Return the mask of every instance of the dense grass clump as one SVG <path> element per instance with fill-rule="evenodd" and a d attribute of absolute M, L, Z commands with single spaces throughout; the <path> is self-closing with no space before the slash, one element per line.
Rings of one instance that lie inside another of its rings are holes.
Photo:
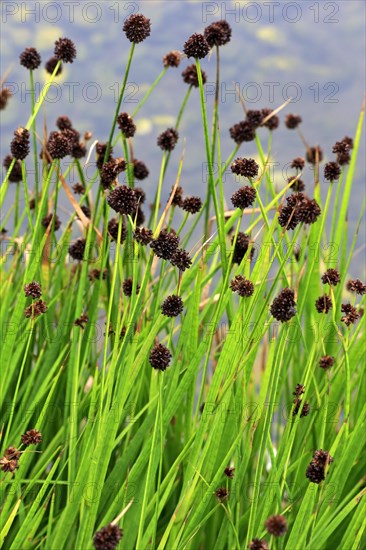
<path fill-rule="evenodd" d="M 365 438 L 364 370 L 365 284 L 352 274 L 357 233 L 348 235 L 348 208 L 361 136 L 363 109 L 353 138 L 335 136 L 334 158 L 322 166 L 323 150 L 319 145 L 304 147 L 305 138 L 300 133 L 298 156 L 292 162 L 293 176 L 279 189 L 268 170 L 283 106 L 248 111 L 243 101 L 236 124 L 219 119 L 219 85 L 212 107 L 204 99 L 205 76 L 199 62 L 212 51 L 219 78 L 220 47 L 230 48 L 231 27 L 222 20 L 187 38 L 181 48 L 193 63 L 177 73 L 177 124 L 152 139 L 151 148 L 161 159 L 160 173 L 151 173 L 135 146 L 139 111 L 165 74 L 187 61 L 178 49 L 164 55 L 163 70 L 133 113 L 123 111 L 122 101 L 135 49 L 154 32 L 150 20 L 136 13 L 123 23 L 130 51 L 109 136 L 80 135 L 67 115 L 60 112 L 54 129 L 42 132 L 40 110 L 48 89 L 64 63 L 77 63 L 77 44 L 65 37 L 57 39 L 53 58 L 46 63 L 50 75 L 36 103 L 33 91 L 29 121 L 20 120 L 5 154 L 1 205 L 9 194 L 14 200 L 2 217 L 1 354 L 1 544 L 3 548 L 148 549 L 355 549 L 364 547 Z M 185 163 L 185 137 L 180 125 L 192 93 L 200 96 L 203 160 L 209 167 L 207 187 L 202 183 L 194 196 L 186 194 L 181 176 Z M 26 48 L 19 60 L 28 71 L 32 91 L 41 56 L 34 48 Z M 221 157 L 220 137 L 224 131 L 233 139 L 233 150 L 226 160 Z M 239 188 L 230 198 L 224 187 L 223 174 L 231 169 Z M 286 114 L 285 125 L 296 136 L 303 122 L 300 115 Z M 174 184 L 166 174 L 172 154 L 180 161 Z M 147 177 L 156 197 L 149 209 L 145 202 Z M 246 157 L 245 143 L 255 142 L 258 160 Z M 73 167 L 81 180 L 70 189 L 66 176 Z M 96 163 L 94 177 L 85 177 L 85 160 Z M 68 200 L 74 213 L 66 218 L 59 202 Z M 312 180 L 302 175 L 306 161 L 312 168 Z M 13 108 L 12 98 L 4 94 L 3 108 Z M 214 162 L 222 168 L 214 175 Z"/>

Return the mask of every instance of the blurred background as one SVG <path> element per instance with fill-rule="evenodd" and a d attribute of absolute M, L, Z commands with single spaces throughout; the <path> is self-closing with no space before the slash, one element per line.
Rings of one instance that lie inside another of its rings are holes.
<path fill-rule="evenodd" d="M 278 190 L 287 182 L 286 166 L 295 156 L 305 156 L 304 147 L 296 131 L 287 130 L 283 121 L 287 113 L 300 114 L 303 120 L 301 129 L 310 146 L 319 144 L 324 152 L 324 161 L 333 160 L 332 145 L 346 135 L 354 136 L 365 90 L 365 2 L 356 0 L 328 2 L 248 2 L 148 1 L 128 2 L 104 0 L 97 2 L 36 2 L 2 2 L 1 76 L 7 73 L 5 84 L 14 92 L 5 111 L 1 111 L 1 159 L 7 155 L 14 130 L 27 122 L 30 110 L 29 77 L 27 70 L 19 65 L 19 54 L 28 46 L 36 47 L 42 56 L 42 66 L 35 73 L 38 90 L 48 77 L 43 64 L 52 56 L 54 41 L 62 35 L 71 38 L 77 46 L 78 56 L 73 64 L 64 65 L 62 74 L 55 80 L 37 122 L 37 132 L 42 135 L 42 120 L 46 117 L 48 131 L 54 130 L 57 116 L 68 115 L 79 132 L 92 131 L 93 139 L 107 140 L 130 46 L 122 30 L 124 20 L 132 13 L 140 12 L 151 19 L 152 35 L 136 47 L 122 110 L 131 113 L 162 69 L 162 56 L 170 50 L 182 50 L 185 40 L 194 32 L 202 32 L 205 26 L 219 19 L 226 19 L 233 29 L 231 42 L 220 49 L 221 63 L 221 86 L 220 119 L 222 158 L 226 158 L 235 146 L 229 135 L 228 128 L 245 117 L 235 91 L 234 82 L 239 87 L 249 109 L 276 108 L 291 96 L 293 101 L 280 113 L 281 125 L 273 134 L 272 156 L 274 163 L 274 180 Z M 162 153 L 156 144 L 157 135 L 174 124 L 187 89 L 180 72 L 194 60 L 183 59 L 178 69 L 170 68 L 136 117 L 137 129 L 134 145 L 135 157 L 145 161 L 150 170 L 150 177 L 141 183 L 150 202 L 154 199 Z M 205 153 L 198 90 L 193 88 L 180 129 L 180 142 L 173 155 L 163 193 L 164 203 L 174 181 L 184 139 L 186 143 L 186 156 L 181 182 L 186 194 L 206 195 Z M 365 173 L 364 163 L 365 139 L 363 135 L 350 209 L 350 229 L 355 230 L 364 191 Z M 207 75 L 206 93 L 209 117 L 212 111 L 216 60 L 214 54 L 201 63 Z M 351 274 L 363 276 L 364 238 L 365 228 L 363 224 Z M 226 199 L 230 207 L 230 196 L 237 186 L 229 170 L 224 179 Z M 258 159 L 254 142 L 241 145 L 240 155 Z M 313 194 L 313 174 L 308 164 L 303 172 L 308 194 Z M 70 206 L 66 199 L 61 204 L 60 219 L 66 221 Z M 268 130 L 260 129 L 260 138 L 266 147 Z M 69 175 L 70 186 L 78 181 L 76 172 Z M 10 205 L 15 189 L 12 185 L 8 200 Z M 323 180 L 321 168 L 321 181 L 324 190 L 329 185 Z"/>

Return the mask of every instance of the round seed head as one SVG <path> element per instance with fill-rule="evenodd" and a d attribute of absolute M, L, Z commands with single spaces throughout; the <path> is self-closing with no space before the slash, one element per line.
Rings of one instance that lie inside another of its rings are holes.
<path fill-rule="evenodd" d="M 32 47 L 27 47 L 20 55 L 20 64 L 29 70 L 34 70 L 38 68 L 41 63 L 41 57 L 37 50 L 36 49 Z"/>
<path fill-rule="evenodd" d="M 109 524 L 101 529 L 100 531 L 96 532 L 93 539 L 93 543 L 96 550 L 114 550 L 123 536 L 123 532 L 117 525 Z"/>
<path fill-rule="evenodd" d="M 248 207 L 252 205 L 255 201 L 256 197 L 256 190 L 249 186 L 244 186 L 238 190 L 232 195 L 231 199 L 232 203 L 235 208 L 239 208 L 243 210 Z"/>
<path fill-rule="evenodd" d="M 274 318 L 281 322 L 286 322 L 290 320 L 296 313 L 296 303 L 294 297 L 294 291 L 288 288 L 284 288 L 280 293 L 274 300 L 270 308 L 270 311 Z"/>
<path fill-rule="evenodd" d="M 76 53 L 76 48 L 74 43 L 71 39 L 65 38 L 60 38 L 55 42 L 54 55 L 56 59 L 66 63 L 72 63 L 76 57 L 77 51 Z"/>
<path fill-rule="evenodd" d="M 125 185 L 117 187 L 110 192 L 107 198 L 107 201 L 110 207 L 118 213 L 127 215 L 135 213 L 138 205 L 136 195 L 133 189 Z"/>
<path fill-rule="evenodd" d="M 161 306 L 161 311 L 163 315 L 170 317 L 177 317 L 183 310 L 183 301 L 181 297 L 177 295 L 171 295 L 166 298 L 163 302 Z"/>
<path fill-rule="evenodd" d="M 185 83 L 196 88 L 200 87 L 199 86 L 199 83 L 197 69 L 195 64 L 194 64 L 187 66 L 187 67 L 181 74 Z M 207 80 L 207 76 L 205 72 L 201 69 L 202 82 L 204 86 Z"/>
<path fill-rule="evenodd" d="M 154 346 L 150 353 L 149 360 L 151 366 L 156 370 L 165 371 L 168 366 L 169 366 L 172 356 L 169 350 L 163 345 L 159 343 Z"/>
<path fill-rule="evenodd" d="M 287 531 L 287 523 L 286 518 L 282 515 L 272 515 L 266 520 L 265 525 L 266 528 L 268 533 L 277 537 L 280 536 L 284 536 Z"/>
<path fill-rule="evenodd" d="M 178 51 L 174 50 L 172 51 L 167 53 L 163 58 L 163 66 L 166 68 L 171 67 L 175 68 L 179 66 L 181 60 L 182 54 Z"/>
<path fill-rule="evenodd" d="M 45 69 L 49 74 L 53 74 L 54 71 L 58 62 L 58 59 L 55 57 L 51 57 L 45 64 Z M 62 72 L 62 64 L 61 62 L 55 76 L 59 76 Z"/>
<path fill-rule="evenodd" d="M 301 122 L 302 122 L 302 118 L 298 115 L 292 114 L 288 114 L 285 118 L 285 124 L 288 129 L 296 129 Z"/>
<path fill-rule="evenodd" d="M 165 151 L 170 151 L 174 150 L 175 147 L 179 137 L 178 131 L 173 128 L 169 128 L 159 135 L 157 139 L 157 143 L 160 148 Z"/>
<path fill-rule="evenodd" d="M 150 36 L 151 32 L 151 27 L 150 20 L 141 14 L 133 14 L 128 17 L 123 26 L 123 30 L 127 38 L 130 42 L 135 44 L 139 43 L 143 41 Z"/>
<path fill-rule="evenodd" d="M 231 38 L 232 30 L 229 24 L 225 20 L 221 20 L 213 23 L 206 27 L 204 31 L 204 36 L 210 48 L 217 46 L 222 46 L 228 43 Z"/>
<path fill-rule="evenodd" d="M 184 52 L 188 58 L 193 57 L 197 59 L 201 59 L 205 57 L 208 53 L 210 48 L 204 36 L 198 33 L 193 33 L 195 34 L 191 35 L 185 43 L 183 49 Z"/>

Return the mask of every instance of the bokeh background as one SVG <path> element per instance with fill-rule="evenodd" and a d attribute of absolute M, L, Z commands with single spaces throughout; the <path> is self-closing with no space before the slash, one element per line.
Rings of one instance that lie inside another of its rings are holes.
<path fill-rule="evenodd" d="M 130 45 L 122 30 L 124 19 L 132 13 L 141 12 L 152 20 L 152 34 L 146 41 L 137 45 L 122 110 L 132 112 L 162 69 L 162 55 L 173 49 L 181 50 L 188 36 L 218 19 L 225 18 L 233 28 L 232 41 L 221 49 L 221 81 L 220 124 L 223 159 L 231 152 L 234 144 L 229 136 L 228 128 L 243 118 L 242 108 L 234 91 L 234 82 L 238 85 L 249 108 L 277 107 L 291 96 L 293 101 L 280 113 L 281 125 L 273 134 L 272 156 L 275 162 L 275 185 L 280 189 L 286 182 L 286 165 L 296 156 L 305 156 L 304 147 L 296 132 L 287 130 L 283 122 L 286 113 L 297 113 L 303 117 L 302 131 L 310 145 L 320 144 L 324 152 L 324 161 L 333 160 L 332 145 L 346 135 L 354 136 L 365 90 L 365 1 L 349 0 L 329 2 L 248 2 L 148 1 L 128 2 L 103 0 L 98 2 L 36 2 L 2 2 L 1 75 L 9 71 L 5 83 L 15 92 L 6 110 L 1 112 L 1 158 L 8 154 L 13 131 L 27 120 L 31 108 L 27 70 L 19 65 L 19 54 L 28 46 L 35 46 L 42 56 L 42 66 L 36 71 L 36 80 L 41 86 L 47 78 L 43 65 L 52 54 L 54 41 L 62 35 L 74 39 L 79 54 L 73 64 L 66 65 L 51 90 L 37 123 L 37 131 L 42 135 L 42 121 L 45 116 L 49 132 L 54 129 L 58 115 L 68 115 L 80 132 L 91 131 L 94 139 L 107 140 L 120 84 L 122 80 Z M 178 69 L 170 69 L 138 114 L 134 151 L 136 158 L 144 160 L 150 169 L 150 177 L 142 183 L 150 202 L 154 199 L 162 152 L 156 145 L 156 138 L 161 131 L 174 124 L 187 87 L 182 81 L 181 72 L 192 60 L 184 59 Z M 186 193 L 204 196 L 206 188 L 205 157 L 198 90 L 193 89 L 180 130 L 180 142 L 172 158 L 163 194 L 165 200 L 173 183 L 184 139 L 186 143 L 186 157 L 181 182 Z M 350 208 L 349 224 L 354 232 L 364 192 L 365 176 L 364 160 L 365 141 L 363 137 Z M 215 76 L 215 55 L 201 63 L 209 78 L 206 88 L 209 113 L 211 114 Z M 364 227 L 363 223 L 351 275 L 364 276 Z M 225 177 L 225 193 L 227 202 L 237 185 L 229 171 Z M 241 146 L 240 155 L 257 158 L 255 144 L 251 143 Z M 310 195 L 313 188 L 313 175 L 308 166 L 303 174 Z M 66 221 L 70 207 L 66 199 L 61 201 L 60 217 Z M 262 128 L 259 134 L 265 144 L 269 133 Z M 70 186 L 77 181 L 77 173 L 69 175 Z M 8 207 L 15 195 L 14 185 L 8 198 Z"/>

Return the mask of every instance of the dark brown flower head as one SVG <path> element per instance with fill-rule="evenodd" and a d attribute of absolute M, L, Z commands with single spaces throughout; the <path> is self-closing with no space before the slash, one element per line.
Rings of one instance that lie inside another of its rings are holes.
<path fill-rule="evenodd" d="M 61 115 L 63 116 L 59 116 L 56 121 L 56 125 L 60 131 L 62 131 L 68 129 L 72 129 L 72 123 L 70 119 L 65 115 Z"/>
<path fill-rule="evenodd" d="M 52 220 L 53 220 L 53 213 L 50 213 L 42 219 L 42 223 L 41 221 L 43 227 L 47 228 Z M 58 216 L 56 214 L 54 222 L 54 230 L 57 231 L 60 227 L 61 226 L 61 222 Z"/>
<path fill-rule="evenodd" d="M 248 123 L 252 125 L 253 128 L 256 128 L 260 126 L 263 120 L 263 115 L 261 110 L 248 110 L 246 114 L 246 119 Z"/>
<path fill-rule="evenodd" d="M 230 479 L 232 479 L 234 478 L 234 474 L 235 468 L 230 466 L 224 469 L 224 475 Z"/>
<path fill-rule="evenodd" d="M 117 119 L 119 129 L 120 129 L 123 134 L 125 138 L 129 138 L 133 137 L 136 131 L 136 126 L 132 118 L 128 113 L 124 112 L 120 113 Z"/>
<path fill-rule="evenodd" d="M 306 417 L 310 412 L 310 404 L 307 402 L 306 401 L 303 405 L 300 415 L 300 419 L 302 417 Z"/>
<path fill-rule="evenodd" d="M 12 94 L 9 88 L 5 87 L 1 89 L 0 96 L 0 110 L 4 110 L 6 107 L 9 99 L 12 95 Z"/>
<path fill-rule="evenodd" d="M 0 461 L 0 469 L 5 472 L 14 472 L 19 466 L 18 462 L 21 455 L 21 452 L 16 448 L 11 446 L 6 449 L 3 457 Z"/>
<path fill-rule="evenodd" d="M 149 229 L 144 227 L 136 227 L 135 234 L 135 239 L 138 243 L 143 245 L 145 246 L 149 244 L 153 239 L 153 234 L 152 230 Z"/>
<path fill-rule="evenodd" d="M 137 44 L 143 41 L 150 36 L 151 31 L 151 27 L 150 20 L 141 14 L 131 14 L 126 20 L 123 26 L 123 30 L 128 40 L 133 43 Z"/>
<path fill-rule="evenodd" d="M 31 305 L 26 308 L 24 313 L 27 318 L 31 317 L 34 319 L 47 311 L 47 307 L 46 303 L 42 300 L 41 299 L 37 301 L 32 303 Z"/>
<path fill-rule="evenodd" d="M 77 52 L 75 45 L 71 39 L 65 38 L 60 38 L 55 42 L 54 55 L 56 59 L 66 63 L 72 63 L 76 57 Z"/>
<path fill-rule="evenodd" d="M 290 168 L 294 168 L 299 171 L 303 169 L 305 165 L 305 160 L 301 157 L 296 157 L 292 162 L 290 166 L 292 167 Z"/>
<path fill-rule="evenodd" d="M 133 189 L 125 185 L 117 187 L 110 192 L 107 198 L 107 202 L 112 209 L 118 213 L 123 214 L 130 215 L 134 214 L 137 208 L 138 204 L 137 200 L 136 195 Z"/>
<path fill-rule="evenodd" d="M 268 533 L 277 537 L 280 536 L 284 536 L 287 531 L 287 522 L 286 518 L 282 515 L 272 515 L 266 520 L 265 525 L 266 528 Z"/>
<path fill-rule="evenodd" d="M 200 197 L 194 196 L 189 196 L 191 197 L 186 197 L 183 201 L 182 208 L 183 210 L 192 214 L 196 214 L 197 213 L 201 210 L 202 206 L 202 201 Z"/>
<path fill-rule="evenodd" d="M 181 74 L 185 83 L 189 85 L 197 88 L 199 87 L 199 83 L 197 69 L 195 64 L 194 64 L 187 66 L 187 67 Z M 202 82 L 204 86 L 207 80 L 207 76 L 205 72 L 201 69 Z"/>
<path fill-rule="evenodd" d="M 175 190 L 174 194 L 171 205 L 174 206 L 182 207 L 183 203 L 183 189 L 181 186 L 177 186 L 177 187 Z M 174 186 L 172 186 L 171 190 L 171 194 L 173 192 Z"/>
<path fill-rule="evenodd" d="M 338 164 L 342 166 L 349 164 L 350 160 L 351 160 L 351 156 L 349 152 L 344 152 L 346 153 L 338 153 L 336 159 Z"/>
<path fill-rule="evenodd" d="M 70 153 L 73 158 L 76 159 L 80 159 L 86 156 L 86 152 L 87 152 L 85 144 L 81 142 L 78 142 L 72 146 L 71 153 Z"/>
<path fill-rule="evenodd" d="M 14 137 L 10 145 L 11 153 L 13 157 L 19 160 L 24 160 L 29 153 L 30 149 L 29 141 L 30 137 L 29 131 L 26 128 L 20 127 L 14 132 Z"/>
<path fill-rule="evenodd" d="M 321 278 L 323 284 L 328 284 L 332 286 L 335 286 L 339 284 L 341 280 L 340 274 L 337 268 L 330 268 L 325 271 Z"/>
<path fill-rule="evenodd" d="M 168 348 L 163 345 L 159 343 L 154 346 L 150 353 L 149 360 L 150 364 L 153 368 L 158 370 L 165 371 L 169 365 L 172 355 Z"/>
<path fill-rule="evenodd" d="M 289 288 L 284 288 L 274 300 L 270 308 L 270 311 L 274 318 L 281 322 L 285 322 L 290 320 L 296 313 L 296 303 L 294 297 L 294 291 Z"/>
<path fill-rule="evenodd" d="M 52 131 L 49 136 L 46 146 L 49 153 L 53 159 L 60 159 L 70 154 L 72 149 L 73 143 L 70 139 L 70 136 L 60 131 Z"/>
<path fill-rule="evenodd" d="M 26 446 L 32 445 L 36 445 L 42 442 L 42 435 L 40 431 L 36 429 L 31 429 L 21 436 L 21 443 Z"/>
<path fill-rule="evenodd" d="M 101 170 L 104 163 L 104 159 L 107 149 L 108 144 L 106 143 L 102 143 L 98 142 L 96 146 L 97 161 L 96 162 L 98 169 Z M 109 150 L 108 157 L 105 162 L 112 160 L 113 149 L 112 145 Z"/>
<path fill-rule="evenodd" d="M 265 122 L 262 122 L 262 125 L 272 131 L 278 128 L 279 124 L 280 121 L 278 116 L 274 114 Z M 268 108 L 264 108 L 263 110 L 262 108 L 262 114 L 263 120 L 270 116 L 273 112 L 273 110 Z"/>
<path fill-rule="evenodd" d="M 220 503 L 228 499 L 229 492 L 228 491 L 225 487 L 220 487 L 215 491 L 215 495 Z"/>
<path fill-rule="evenodd" d="M 299 224 L 299 220 L 297 211 L 296 207 L 291 206 L 287 205 L 281 207 L 279 213 L 278 219 L 280 226 L 286 228 L 286 230 L 291 230 L 295 228 Z"/>
<path fill-rule="evenodd" d="M 267 542 L 263 539 L 254 538 L 249 544 L 248 546 L 249 550 L 268 550 L 269 548 Z"/>
<path fill-rule="evenodd" d="M 74 192 L 74 193 L 79 194 L 81 195 L 85 193 L 86 189 L 85 188 L 81 183 L 77 183 L 73 185 L 72 188 Z"/>
<path fill-rule="evenodd" d="M 317 157 L 319 163 L 322 161 L 323 157 L 323 152 L 319 145 L 314 147 L 310 147 L 306 152 L 306 159 L 308 163 L 315 165 L 317 161 Z"/>
<path fill-rule="evenodd" d="M 13 473 L 18 467 L 19 469 L 19 464 L 17 460 L 11 459 L 7 459 L 4 455 L 4 457 L 0 459 L 0 469 L 4 472 L 9 472 Z"/>
<path fill-rule="evenodd" d="M 175 68 L 179 66 L 181 60 L 182 54 L 178 51 L 174 50 L 172 51 L 167 53 L 163 58 L 163 66 L 166 68 L 171 67 Z"/>
<path fill-rule="evenodd" d="M 108 223 L 108 231 L 112 239 L 112 240 L 117 241 L 118 235 L 118 219 L 116 218 L 112 218 Z M 120 243 L 124 242 L 127 236 L 127 229 L 125 224 L 123 220 L 122 221 L 121 236 Z"/>
<path fill-rule="evenodd" d="M 353 139 L 349 137 L 346 136 L 343 140 L 339 141 L 336 142 L 332 149 L 332 152 L 338 154 L 345 154 L 349 152 L 353 147 Z"/>
<path fill-rule="evenodd" d="M 300 384 L 297 384 L 294 392 L 293 393 L 294 396 L 299 397 L 303 394 L 304 394 L 305 390 L 305 386 Z"/>
<path fill-rule="evenodd" d="M 263 539 L 253 539 L 249 544 L 248 546 L 249 550 L 268 550 L 268 546 L 267 542 Z"/>
<path fill-rule="evenodd" d="M 192 264 L 192 261 L 187 251 L 186 250 L 177 248 L 173 254 L 170 261 L 172 265 L 176 267 L 181 271 L 185 271 L 185 270 L 190 268 Z"/>
<path fill-rule="evenodd" d="M 347 281 L 346 287 L 348 291 L 353 292 L 359 295 L 364 295 L 366 292 L 366 284 L 364 283 L 359 279 L 349 279 L 351 280 Z"/>
<path fill-rule="evenodd" d="M 109 524 L 101 529 L 100 531 L 96 532 L 93 539 L 93 543 L 96 550 L 114 550 L 123 536 L 123 532 L 117 525 Z"/>
<path fill-rule="evenodd" d="M 238 232 L 237 238 L 234 249 L 232 261 L 233 263 L 240 264 L 249 248 L 250 243 L 250 239 L 249 235 L 242 232 Z M 233 244 L 235 236 L 233 236 L 231 240 L 231 244 Z"/>
<path fill-rule="evenodd" d="M 132 277 L 125 279 L 122 284 L 122 290 L 124 295 L 129 297 L 132 295 L 133 287 L 133 281 Z M 140 289 L 140 285 L 138 284 L 136 284 L 136 295 L 139 293 Z"/>
<path fill-rule="evenodd" d="M 230 287 L 232 291 L 236 293 L 241 297 L 249 297 L 253 295 L 254 291 L 254 286 L 252 282 L 244 277 L 240 275 L 237 275 L 230 283 Z"/>
<path fill-rule="evenodd" d="M 113 182 L 114 182 L 120 173 L 126 169 L 126 161 L 122 158 L 117 159 L 112 159 L 102 164 L 101 173 L 101 184 L 104 189 L 108 189 Z"/>
<path fill-rule="evenodd" d="M 324 168 L 324 178 L 329 181 L 333 181 L 338 180 L 340 175 L 341 171 L 339 164 L 336 162 L 327 162 Z"/>
<path fill-rule="evenodd" d="M 9 176 L 9 181 L 13 183 L 18 183 L 22 181 L 22 170 L 21 163 L 17 160 L 15 160 L 15 162 Z M 13 160 L 13 158 L 11 155 L 7 155 L 4 160 L 3 163 L 4 168 L 8 171 Z"/>
<path fill-rule="evenodd" d="M 333 460 L 328 451 L 324 451 L 321 449 L 315 452 L 311 461 L 306 470 L 306 477 L 312 482 L 318 484 L 325 479 L 325 469 Z"/>
<path fill-rule="evenodd" d="M 87 315 L 83 313 L 81 316 L 74 321 L 74 325 L 77 326 L 78 326 L 83 330 L 85 329 L 85 325 L 86 325 L 89 319 Z"/>
<path fill-rule="evenodd" d="M 29 70 L 34 70 L 38 68 L 41 63 L 41 57 L 37 50 L 36 49 L 32 47 L 28 47 L 21 53 L 19 57 L 20 59 L 20 64 Z"/>
<path fill-rule="evenodd" d="M 151 242 L 151 247 L 155 255 L 166 260 L 171 259 L 173 255 L 176 251 L 178 247 L 179 243 L 179 237 L 172 228 L 169 233 L 165 228 L 159 233 L 158 237 Z"/>
<path fill-rule="evenodd" d="M 341 312 L 345 314 L 345 315 L 341 317 L 341 321 L 345 323 L 347 327 L 355 323 L 359 319 L 361 315 L 360 314 L 355 307 L 349 303 L 347 304 L 342 304 L 341 307 Z"/>
<path fill-rule="evenodd" d="M 250 158 L 249 159 L 245 158 L 239 158 L 235 159 L 231 166 L 231 171 L 236 174 L 242 176 L 249 178 L 255 178 L 258 174 L 259 167 L 255 160 Z"/>
<path fill-rule="evenodd" d="M 101 279 L 101 277 L 104 281 L 107 277 L 108 272 L 106 268 L 102 271 L 99 269 L 95 269 L 97 268 L 93 269 L 89 272 L 88 277 L 91 282 Z"/>
<path fill-rule="evenodd" d="M 183 301 L 181 297 L 177 295 L 171 295 L 166 298 L 161 305 L 161 311 L 163 315 L 170 317 L 177 317 L 183 310 Z"/>
<path fill-rule="evenodd" d="M 195 34 L 191 35 L 185 43 L 183 49 L 184 52 L 188 58 L 193 57 L 199 59 L 205 58 L 210 49 L 208 43 L 203 35 L 198 33 L 193 33 Z"/>
<path fill-rule="evenodd" d="M 325 466 L 333 462 L 333 458 L 329 453 L 328 451 L 325 451 L 321 449 L 317 450 L 316 450 L 313 456 L 313 460 L 319 464 Z"/>
<path fill-rule="evenodd" d="M 333 366 L 335 362 L 335 358 L 333 356 L 325 355 L 326 356 L 322 356 L 319 362 L 319 365 L 322 369 L 327 370 Z"/>
<path fill-rule="evenodd" d="M 311 461 L 306 470 L 306 477 L 313 483 L 319 484 L 320 483 L 325 479 L 325 474 L 324 467 L 320 465 L 315 462 Z"/>
<path fill-rule="evenodd" d="M 304 181 L 298 178 L 296 179 L 293 178 L 295 177 L 291 177 L 289 178 L 288 179 L 288 183 L 292 182 L 291 186 L 290 187 L 291 191 L 295 192 L 296 193 L 302 192 L 305 190 L 305 186 Z"/>
<path fill-rule="evenodd" d="M 241 144 L 243 142 L 249 142 L 255 140 L 255 126 L 247 121 L 242 121 L 232 126 L 229 130 L 230 136 L 237 144 Z"/>
<path fill-rule="evenodd" d="M 10 446 L 4 451 L 4 455 L 7 459 L 12 460 L 10 459 L 19 460 L 21 453 L 16 447 L 12 446 Z"/>
<path fill-rule="evenodd" d="M 72 148 L 79 144 L 80 133 L 76 130 L 72 128 L 67 128 L 61 131 L 62 135 L 68 139 L 70 144 L 70 151 L 71 153 Z"/>
<path fill-rule="evenodd" d="M 30 283 L 29 283 L 24 286 L 24 292 L 26 297 L 38 298 L 42 295 L 42 291 L 40 283 L 34 281 Z"/>
<path fill-rule="evenodd" d="M 304 195 L 304 199 L 300 203 L 297 210 L 297 214 L 299 221 L 305 224 L 312 224 L 316 222 L 321 213 L 321 209 L 316 200 L 314 199 L 310 199 Z"/>
<path fill-rule="evenodd" d="M 178 141 L 179 135 L 178 131 L 173 128 L 169 128 L 163 132 L 158 136 L 157 140 L 157 144 L 162 150 L 167 151 L 173 151 Z"/>
<path fill-rule="evenodd" d="M 45 69 L 49 74 L 53 74 L 54 71 L 58 62 L 58 59 L 55 57 L 51 57 L 45 64 Z M 62 72 L 62 63 L 60 63 L 59 67 L 55 75 L 55 76 L 59 76 Z"/>
<path fill-rule="evenodd" d="M 285 124 L 288 129 L 293 129 L 297 128 L 300 123 L 302 122 L 302 118 L 298 115 L 292 114 L 288 114 L 285 118 Z"/>
<path fill-rule="evenodd" d="M 208 26 L 204 29 L 204 36 L 210 48 L 217 46 L 222 46 L 228 43 L 231 38 L 232 30 L 230 26 L 226 20 L 221 20 L 213 23 Z"/>
<path fill-rule="evenodd" d="M 136 159 L 133 162 L 133 166 L 134 176 L 136 179 L 141 180 L 145 179 L 149 174 L 149 171 L 147 167 L 144 162 Z"/>
<path fill-rule="evenodd" d="M 243 210 L 248 207 L 252 205 L 255 201 L 256 197 L 256 190 L 249 186 L 243 186 L 234 193 L 231 198 L 232 203 L 235 208 L 239 208 Z"/>
<path fill-rule="evenodd" d="M 316 308 L 319 313 L 328 313 L 332 307 L 332 302 L 331 298 L 327 295 L 322 295 L 324 296 L 321 296 L 316 300 L 315 305 Z"/>
<path fill-rule="evenodd" d="M 82 261 L 84 256 L 86 241 L 84 238 L 79 238 L 71 244 L 70 245 L 68 251 L 70 256 L 74 259 L 80 261 Z"/>

